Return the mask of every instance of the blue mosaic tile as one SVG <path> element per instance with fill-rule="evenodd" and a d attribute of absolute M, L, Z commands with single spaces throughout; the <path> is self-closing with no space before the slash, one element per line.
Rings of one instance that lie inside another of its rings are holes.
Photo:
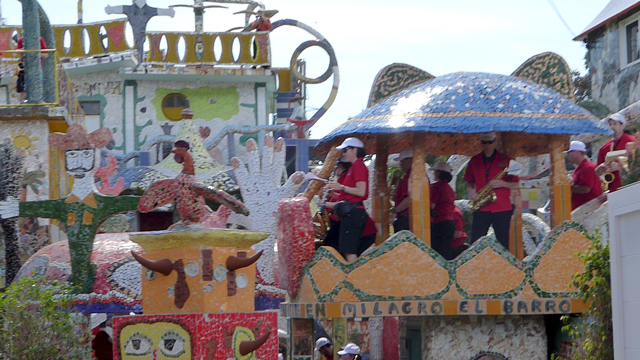
<path fill-rule="evenodd" d="M 356 134 L 390 134 L 414 131 L 444 133 L 456 133 L 471 134 L 491 131 L 502 132 L 523 132 L 535 134 L 559 134 L 570 135 L 586 133 L 601 134 L 611 134 L 611 130 L 588 111 L 550 89 L 523 79 L 504 75 L 484 73 L 460 72 L 441 76 L 414 86 L 389 97 L 374 105 L 349 120 L 324 137 L 320 142 L 327 143 L 335 139 Z"/>

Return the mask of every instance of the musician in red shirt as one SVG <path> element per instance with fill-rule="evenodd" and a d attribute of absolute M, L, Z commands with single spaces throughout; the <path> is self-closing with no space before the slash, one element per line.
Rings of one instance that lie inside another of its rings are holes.
<path fill-rule="evenodd" d="M 608 173 L 612 174 L 614 178 L 608 185 L 608 190 L 612 193 L 622 186 L 620 173 L 621 165 L 618 161 L 614 161 L 607 164 L 605 162 L 607 153 L 613 151 L 622 150 L 626 150 L 626 144 L 635 141 L 636 137 L 624 132 L 628 120 L 620 113 L 616 113 L 609 116 L 607 121 L 614 133 L 613 139 L 608 141 L 599 149 L 595 172 L 598 177 Z"/>
<path fill-rule="evenodd" d="M 477 192 L 489 185 L 497 198 L 495 202 L 489 202 L 477 211 L 473 212 L 473 217 L 471 243 L 487 234 L 489 227 L 493 225 L 496 238 L 505 248 L 509 250 L 509 234 L 510 222 L 513 211 L 513 205 L 510 198 L 511 190 L 518 188 L 519 177 L 505 174 L 501 179 L 495 179 L 503 170 L 509 166 L 510 158 L 496 150 L 497 146 L 497 136 L 495 132 L 480 134 L 479 138 L 483 151 L 470 159 L 463 179 L 467 182 L 467 189 L 470 200 L 476 200 L 478 196 Z"/>
<path fill-rule="evenodd" d="M 329 214 L 330 221 L 329 228 L 323 242 L 322 246 L 329 246 L 333 247 L 337 250 L 339 250 L 339 236 L 340 220 L 333 212 L 333 208 L 339 198 L 340 193 L 337 191 L 330 191 L 324 204 Z M 347 174 L 347 170 L 351 167 L 351 163 L 342 160 L 342 158 L 339 158 L 334 172 L 334 176 L 337 180 L 338 183 L 342 184 Z"/>
<path fill-rule="evenodd" d="M 395 160 L 400 162 L 401 167 L 405 174 L 403 178 L 397 183 L 393 198 L 394 202 L 394 206 L 391 210 L 390 220 L 393 224 L 394 230 L 394 234 L 402 230 L 410 230 L 409 212 L 409 208 L 411 201 L 409 191 L 409 181 L 411 174 L 411 170 L 413 158 L 413 153 L 412 149 L 403 149 Z"/>
<path fill-rule="evenodd" d="M 468 248 L 466 241 L 467 234 L 465 232 L 465 226 L 464 217 L 462 211 L 457 207 L 455 206 L 453 214 L 455 226 L 454 238 L 452 242 L 452 258 L 456 259 L 455 258 Z"/>
<path fill-rule="evenodd" d="M 339 251 L 349 263 L 355 261 L 359 255 L 371 245 L 375 239 L 375 225 L 372 230 L 370 225 L 374 222 L 369 217 L 362 202 L 368 198 L 369 184 L 368 170 L 363 161 L 366 152 L 362 141 L 353 137 L 344 140 L 342 144 L 335 149 L 344 151 L 343 158 L 344 160 L 352 163 L 342 183 L 335 181 L 330 182 L 326 185 L 327 191 L 340 191 L 338 202 L 344 201 L 349 202 L 355 207 L 341 218 L 339 237 Z"/>
<path fill-rule="evenodd" d="M 431 226 L 431 247 L 448 260 L 452 260 L 452 243 L 455 231 L 454 212 L 455 207 L 454 203 L 455 199 L 455 194 L 449 184 L 452 179 L 452 168 L 445 162 L 441 162 L 430 168 L 434 173 L 435 182 L 430 185 Z"/>
<path fill-rule="evenodd" d="M 586 148 L 585 144 L 579 141 L 572 141 L 569 149 L 565 153 L 570 162 L 577 166 L 572 176 L 573 182 L 571 186 L 571 192 L 572 210 L 591 200 L 601 195 L 602 191 L 600 180 L 595 171 L 596 167 L 586 156 Z"/>

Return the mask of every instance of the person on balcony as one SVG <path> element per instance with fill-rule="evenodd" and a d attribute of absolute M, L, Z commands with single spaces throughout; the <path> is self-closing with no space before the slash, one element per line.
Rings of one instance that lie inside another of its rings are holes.
<path fill-rule="evenodd" d="M 20 103 L 24 103 L 26 98 L 25 85 L 25 77 L 24 54 L 20 55 L 20 60 L 18 64 L 18 69 L 16 86 L 16 90 L 19 95 L 19 99 Z M 24 47 L 23 42 L 23 37 L 20 37 L 17 42 L 16 49 L 21 51 Z M 40 45 L 40 49 L 48 49 L 47 45 L 43 37 L 39 37 Z M 40 65 L 42 66 L 43 62 L 48 56 L 48 52 L 41 52 Z"/>

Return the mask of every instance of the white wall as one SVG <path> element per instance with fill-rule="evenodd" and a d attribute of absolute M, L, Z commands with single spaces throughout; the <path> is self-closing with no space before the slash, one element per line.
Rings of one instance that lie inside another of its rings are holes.
<path fill-rule="evenodd" d="M 640 236 L 638 232 L 638 225 L 640 221 L 640 183 L 619 190 L 609 195 L 609 219 L 612 295 L 613 324 L 614 334 L 614 355 L 616 360 L 633 360 L 640 359 L 640 344 L 637 340 L 640 336 L 640 281 L 637 276 L 640 272 Z"/>

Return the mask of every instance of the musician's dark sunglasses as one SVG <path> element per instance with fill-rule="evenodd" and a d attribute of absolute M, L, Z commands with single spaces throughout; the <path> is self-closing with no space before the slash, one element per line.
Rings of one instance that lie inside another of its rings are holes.
<path fill-rule="evenodd" d="M 481 140 L 481 144 L 491 144 L 495 142 L 495 140 Z"/>

